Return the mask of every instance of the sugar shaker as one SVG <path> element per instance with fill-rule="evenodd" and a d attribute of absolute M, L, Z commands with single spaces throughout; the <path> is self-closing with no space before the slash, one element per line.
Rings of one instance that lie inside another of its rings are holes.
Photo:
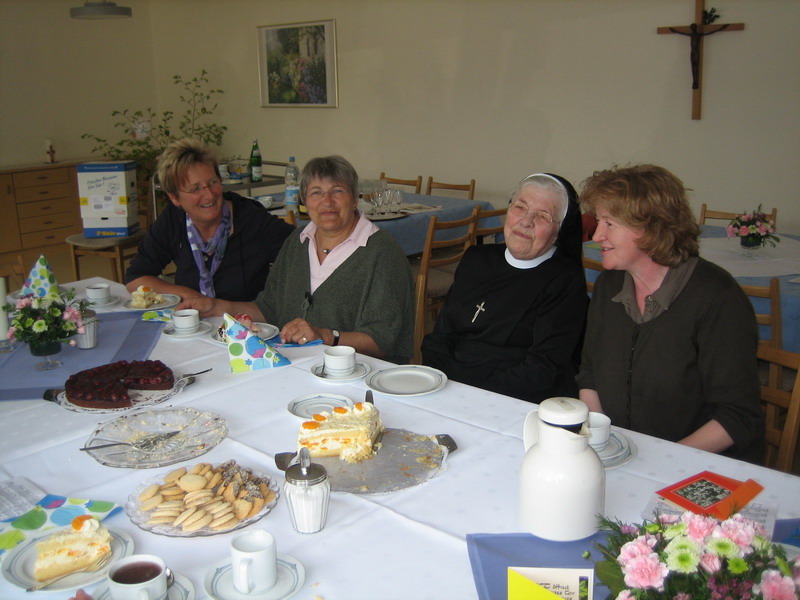
<path fill-rule="evenodd" d="M 289 508 L 295 530 L 301 533 L 314 533 L 323 529 L 326 523 L 330 496 L 330 484 L 328 480 L 326 470 L 321 464 L 311 463 L 309 452 L 307 448 L 301 448 L 299 455 L 299 462 L 287 468 L 285 474 L 284 494 Z"/>

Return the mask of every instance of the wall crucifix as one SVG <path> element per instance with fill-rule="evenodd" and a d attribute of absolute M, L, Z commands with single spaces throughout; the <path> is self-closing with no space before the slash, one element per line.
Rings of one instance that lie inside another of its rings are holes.
<path fill-rule="evenodd" d="M 703 37 L 722 31 L 741 31 L 745 27 L 743 23 L 721 24 L 712 24 L 718 16 L 713 8 L 707 14 L 704 7 L 704 0 L 695 0 L 695 9 L 694 22 L 688 26 L 662 27 L 657 28 L 657 34 L 677 34 L 689 37 L 691 46 L 690 57 L 692 76 L 692 120 L 699 120 L 701 116 L 702 72 L 703 62 Z"/>

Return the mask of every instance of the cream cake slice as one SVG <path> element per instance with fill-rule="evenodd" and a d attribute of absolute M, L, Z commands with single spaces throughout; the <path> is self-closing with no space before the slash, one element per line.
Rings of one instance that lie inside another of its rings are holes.
<path fill-rule="evenodd" d="M 359 462 L 372 457 L 374 453 L 373 444 L 383 428 L 379 412 L 371 403 L 358 402 L 352 407 L 335 407 L 333 411 L 314 414 L 313 419 L 302 424 L 298 436 L 298 449 L 307 447 L 312 457 L 338 456 L 342 460 L 351 463 Z"/>
<path fill-rule="evenodd" d="M 83 515 L 73 519 L 71 528 L 60 531 L 46 537 L 36 543 L 36 558 L 34 566 L 34 577 L 39 582 L 77 572 L 95 570 L 102 559 L 112 554 L 110 532 L 96 519 L 88 515 Z"/>

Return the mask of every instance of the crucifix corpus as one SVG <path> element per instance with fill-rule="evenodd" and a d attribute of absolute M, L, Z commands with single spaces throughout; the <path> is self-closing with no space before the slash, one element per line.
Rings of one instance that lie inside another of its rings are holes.
<path fill-rule="evenodd" d="M 692 120 L 699 120 L 701 116 L 701 105 L 703 54 L 703 37 L 722 31 L 741 31 L 745 27 L 743 23 L 721 24 L 711 24 L 718 16 L 713 8 L 707 14 L 704 7 L 704 0 L 695 0 L 695 11 L 694 22 L 688 26 L 662 27 L 657 28 L 657 34 L 677 34 L 689 37 L 691 48 L 690 57 L 692 73 Z"/>

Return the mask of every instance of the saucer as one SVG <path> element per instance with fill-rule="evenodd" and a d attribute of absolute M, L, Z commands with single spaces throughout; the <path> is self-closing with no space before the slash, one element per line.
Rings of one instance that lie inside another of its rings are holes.
<path fill-rule="evenodd" d="M 168 589 L 167 596 L 167 600 L 194 600 L 195 596 L 195 590 L 193 585 L 189 579 L 183 576 L 173 572 L 174 578 L 173 584 Z M 107 583 L 96 592 L 93 595 L 94 600 L 111 600 L 111 596 Z"/>
<path fill-rule="evenodd" d="M 101 308 L 111 306 L 118 304 L 122 299 L 118 296 L 110 295 L 106 300 L 101 302 L 94 300 L 86 299 L 92 307 Z"/>
<path fill-rule="evenodd" d="M 342 382 L 351 381 L 363 378 L 365 376 L 372 370 L 369 364 L 357 362 L 352 373 L 343 376 L 321 375 L 322 369 L 324 363 L 317 364 L 311 368 L 312 375 L 324 381 L 337 382 Z"/>
<path fill-rule="evenodd" d="M 212 330 L 212 325 L 205 321 L 201 321 L 197 330 L 190 333 L 181 333 L 177 332 L 172 324 L 165 325 L 162 333 L 176 339 L 187 339 L 206 335 Z"/>
<path fill-rule="evenodd" d="M 297 593 L 303 587 L 305 580 L 305 571 L 303 565 L 292 556 L 279 553 L 277 559 L 277 580 L 273 587 L 263 592 L 257 593 L 245 594 L 236 590 L 233 584 L 231 558 L 226 559 L 215 565 L 207 572 L 204 582 L 205 591 L 210 596 L 218 600 L 285 600 Z"/>

